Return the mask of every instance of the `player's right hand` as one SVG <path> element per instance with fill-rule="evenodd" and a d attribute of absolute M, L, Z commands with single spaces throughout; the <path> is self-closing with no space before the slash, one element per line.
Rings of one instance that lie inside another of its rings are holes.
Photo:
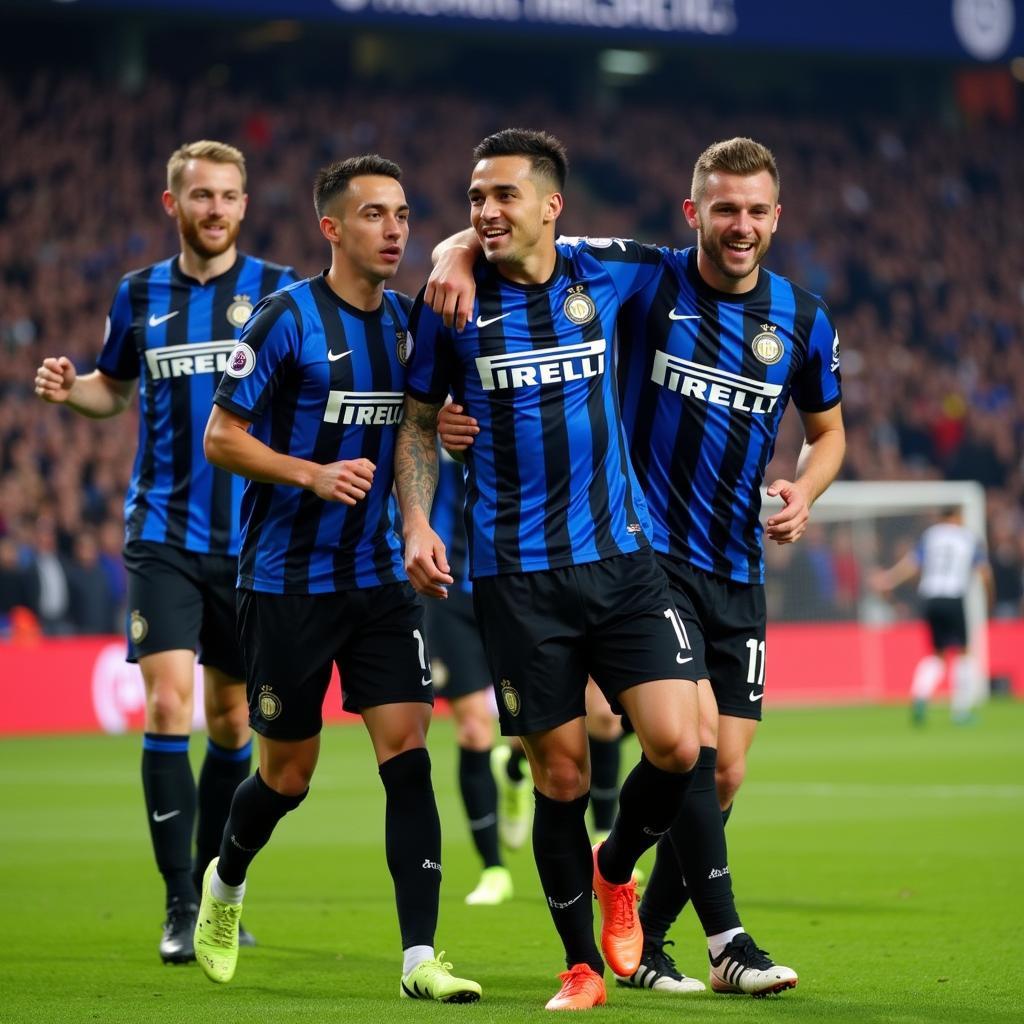
<path fill-rule="evenodd" d="M 447 586 L 454 583 L 446 556 L 445 545 L 436 532 L 428 526 L 407 528 L 404 535 L 405 549 L 405 567 L 410 582 L 418 593 L 424 596 L 440 599 L 444 599 L 448 597 Z"/>
<path fill-rule="evenodd" d="M 37 368 L 34 388 L 36 395 L 45 401 L 53 403 L 63 403 L 67 401 L 77 377 L 77 373 L 73 364 L 67 357 L 45 357 L 43 363 Z"/>
<path fill-rule="evenodd" d="M 314 479 L 312 489 L 317 496 L 327 501 L 335 501 L 352 506 L 364 498 L 369 491 L 373 481 L 375 466 L 370 460 L 363 458 L 335 462 L 320 467 Z"/>
<path fill-rule="evenodd" d="M 479 427 L 476 419 L 463 414 L 463 407 L 455 403 L 449 403 L 440 410 L 437 419 L 437 431 L 444 448 L 450 452 L 461 452 L 466 450 L 473 444 L 475 436 L 479 433 Z"/>
<path fill-rule="evenodd" d="M 475 253 L 463 246 L 454 246 L 444 251 L 431 273 L 424 292 L 424 300 L 437 315 L 441 316 L 445 326 L 460 331 L 464 329 L 472 311 L 475 298 L 476 287 L 473 271 Z"/>

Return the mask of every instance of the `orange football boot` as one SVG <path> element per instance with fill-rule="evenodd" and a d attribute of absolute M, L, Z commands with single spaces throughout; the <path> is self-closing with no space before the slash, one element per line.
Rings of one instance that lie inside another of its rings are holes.
<path fill-rule="evenodd" d="M 598 865 L 598 851 L 603 844 L 599 843 L 593 847 L 593 890 L 601 910 L 602 919 L 601 938 L 601 948 L 608 965 L 614 974 L 621 977 L 629 977 L 639 968 L 643 950 L 643 934 L 636 910 L 636 881 L 632 879 L 624 884 L 611 883 L 604 879 Z"/>
<path fill-rule="evenodd" d="M 606 991 L 603 978 L 587 964 L 577 964 L 559 975 L 562 985 L 558 993 L 546 1003 L 545 1010 L 586 1010 L 606 1003 Z"/>

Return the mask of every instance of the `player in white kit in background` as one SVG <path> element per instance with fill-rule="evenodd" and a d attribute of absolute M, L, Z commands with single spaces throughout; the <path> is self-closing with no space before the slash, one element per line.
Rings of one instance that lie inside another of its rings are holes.
<path fill-rule="evenodd" d="M 952 718 L 957 723 L 969 723 L 983 691 L 970 655 L 964 603 L 975 573 L 983 580 L 990 608 L 994 595 L 993 577 L 982 540 L 964 525 L 959 508 L 943 510 L 939 521 L 924 531 L 915 547 L 889 569 L 880 571 L 874 579 L 875 589 L 882 593 L 889 592 L 919 573 L 918 593 L 922 606 L 922 613 L 931 634 L 932 652 L 924 656 L 915 668 L 911 686 L 911 714 L 915 725 L 924 723 L 928 704 L 949 668 Z"/>

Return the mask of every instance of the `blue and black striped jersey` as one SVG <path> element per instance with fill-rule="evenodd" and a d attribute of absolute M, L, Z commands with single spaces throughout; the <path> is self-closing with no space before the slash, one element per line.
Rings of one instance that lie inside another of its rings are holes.
<path fill-rule="evenodd" d="M 455 581 L 454 587 L 468 593 L 473 590 L 469 574 L 469 562 L 463 513 L 465 505 L 465 473 L 462 465 L 454 460 L 442 448 L 439 458 L 438 482 L 430 517 L 431 526 L 445 544 L 450 573 Z"/>
<path fill-rule="evenodd" d="M 623 302 L 655 278 L 662 258 L 658 251 L 626 240 L 589 239 L 559 242 L 553 275 L 545 284 L 529 286 L 512 283 L 481 259 L 476 269 L 477 296 L 474 317 L 460 334 L 448 329 L 419 297 L 412 316 L 413 347 L 406 389 L 416 400 L 439 403 L 450 393 L 482 429 L 467 455 L 466 521 L 472 577 L 535 571 L 600 560 L 646 547 L 650 526 L 645 504 L 628 456 L 613 375 L 615 322 Z"/>
<path fill-rule="evenodd" d="M 225 409 L 252 422 L 252 434 L 274 450 L 323 465 L 345 460 L 369 459 L 376 467 L 370 492 L 354 506 L 325 501 L 312 492 L 297 487 L 246 481 L 242 502 L 242 539 L 238 587 L 268 593 L 315 594 L 371 587 L 406 579 L 399 537 L 396 532 L 397 507 L 392 493 L 394 442 L 403 409 L 410 298 L 387 290 L 381 306 L 373 312 L 360 311 L 337 296 L 322 275 L 295 283 L 258 306 L 233 353 L 214 401 Z"/>
<path fill-rule="evenodd" d="M 231 269 L 203 284 L 181 273 L 177 256 L 126 275 L 120 282 L 110 310 L 105 341 L 96 366 L 102 373 L 119 380 L 139 380 L 139 443 L 125 504 L 126 540 L 156 541 L 203 554 L 236 556 L 239 549 L 239 515 L 242 481 L 206 462 L 202 441 L 217 384 L 252 308 L 266 295 L 296 280 L 292 269 L 240 254 Z"/>
<path fill-rule="evenodd" d="M 789 397 L 804 412 L 826 411 L 841 401 L 838 334 L 823 300 L 762 267 L 755 288 L 740 296 L 717 292 L 702 281 L 697 270 L 695 248 L 682 250 L 666 250 L 662 273 L 625 306 L 620 321 L 619 385 L 624 420 L 630 440 L 633 463 L 646 497 L 654 529 L 652 543 L 655 549 L 714 574 L 744 583 L 760 583 L 764 577 L 760 519 L 760 489 Z"/>

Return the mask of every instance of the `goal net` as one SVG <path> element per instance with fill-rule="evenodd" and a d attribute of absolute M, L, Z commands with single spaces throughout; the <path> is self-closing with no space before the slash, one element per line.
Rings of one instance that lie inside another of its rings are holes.
<path fill-rule="evenodd" d="M 815 503 L 807 531 L 797 544 L 780 546 L 766 539 L 765 551 L 768 624 L 767 694 L 782 701 L 873 701 L 906 699 L 915 663 L 930 650 L 927 629 L 920 617 L 915 578 L 884 598 L 870 587 L 873 573 L 891 565 L 915 545 L 923 530 L 934 523 L 942 510 L 955 506 L 962 511 L 964 525 L 980 538 L 985 539 L 985 494 L 976 482 L 923 481 L 919 482 L 837 482 Z M 976 692 L 980 698 L 989 678 L 984 587 L 975 575 L 966 604 Z M 779 499 L 763 496 L 762 519 L 780 507 Z"/>

